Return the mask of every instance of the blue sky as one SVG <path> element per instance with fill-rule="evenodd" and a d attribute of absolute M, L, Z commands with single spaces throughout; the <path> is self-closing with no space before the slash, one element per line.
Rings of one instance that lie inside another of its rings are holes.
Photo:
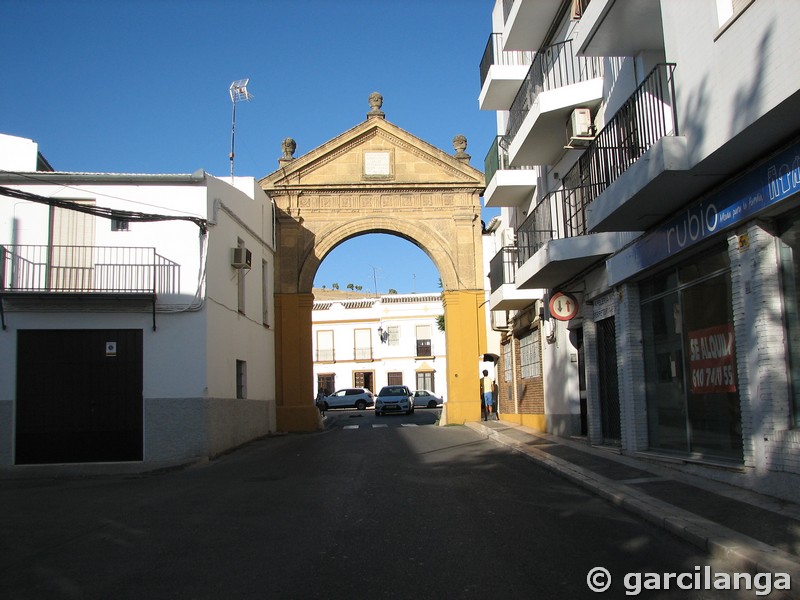
<path fill-rule="evenodd" d="M 222 178 L 230 173 L 231 109 L 228 87 L 235 79 L 250 78 L 251 102 L 237 104 L 235 174 L 261 178 L 276 169 L 282 138 L 295 138 L 298 157 L 365 120 L 370 92 L 381 91 L 387 120 L 451 154 L 453 136 L 459 133 L 466 135 L 473 166 L 483 171 L 483 159 L 495 135 L 494 112 L 478 111 L 479 63 L 490 32 L 492 0 L 258 0 L 0 0 L 0 132 L 33 139 L 56 170 L 97 172 L 189 173 L 201 168 Z M 391 287 L 402 293 L 438 291 L 438 274 L 426 255 L 410 243 L 387 235 L 368 235 L 345 242 L 324 259 L 315 283 L 323 286 L 355 284 L 384 293 Z"/>

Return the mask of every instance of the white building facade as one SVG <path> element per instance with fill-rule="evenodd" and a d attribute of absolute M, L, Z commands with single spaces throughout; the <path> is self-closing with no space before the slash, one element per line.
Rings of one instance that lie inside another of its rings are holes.
<path fill-rule="evenodd" d="M 0 262 L 0 300 L 2 304 L 0 339 L 0 469 L 40 464 L 137 462 L 155 465 L 185 462 L 215 455 L 275 430 L 274 333 L 272 287 L 275 250 L 272 205 L 252 178 L 237 178 L 232 184 L 201 171 L 188 175 L 65 173 L 35 170 L 45 163 L 34 142 L 0 135 Z"/>
<path fill-rule="evenodd" d="M 314 301 L 312 315 L 313 367 L 316 389 L 328 394 L 343 388 L 364 387 L 377 394 L 381 387 L 388 385 L 406 385 L 413 391 L 425 389 L 446 400 L 446 364 L 445 333 L 438 327 L 444 312 L 440 294 L 393 294 L 361 299 L 357 294 L 336 299 L 320 299 Z"/>
<path fill-rule="evenodd" d="M 541 391 L 541 404 L 519 412 L 555 434 L 585 435 L 588 441 L 775 495 L 791 495 L 800 483 L 800 345 L 798 341 L 797 238 L 800 171 L 800 73 L 792 65 L 800 16 L 800 5 L 789 0 L 645 0 L 633 3 L 616 0 L 497 0 L 492 13 L 492 35 L 483 58 L 480 107 L 497 113 L 498 139 L 487 156 L 487 205 L 500 207 L 509 229 L 493 262 L 491 309 L 508 313 L 510 328 L 501 365 L 507 396 L 516 390 L 526 402 L 533 388 Z"/>

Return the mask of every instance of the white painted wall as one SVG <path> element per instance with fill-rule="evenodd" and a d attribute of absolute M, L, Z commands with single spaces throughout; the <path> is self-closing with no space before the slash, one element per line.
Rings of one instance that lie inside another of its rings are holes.
<path fill-rule="evenodd" d="M 157 253 L 181 265 L 180 293 L 157 298 L 156 331 L 152 328 L 153 317 L 147 306 L 144 312 L 34 312 L 6 311 L 7 329 L 0 334 L 0 467 L 13 465 L 13 408 L 15 400 L 16 331 L 20 329 L 139 329 L 143 330 L 145 426 L 145 461 L 168 462 L 215 454 L 276 429 L 275 402 L 273 272 L 275 259 L 273 206 L 253 178 L 236 178 L 235 185 L 202 173 L 200 181 L 177 180 L 168 176 L 102 176 L 84 184 L 69 182 L 70 174 L 64 174 L 64 185 L 51 179 L 59 174 L 47 173 L 37 184 L 34 172 L 30 182 L 5 181 L 1 184 L 46 197 L 95 200 L 97 206 L 148 213 L 197 216 L 212 221 L 204 237 L 195 223 L 180 221 L 130 223 L 129 231 L 113 232 L 108 219 L 96 218 L 95 246 L 155 247 Z M 4 197 L 0 203 L 0 244 L 48 244 L 50 207 Z M 236 271 L 231 265 L 231 250 L 241 237 L 253 254 L 253 267 L 246 275 L 246 310 L 238 311 Z M 33 151 L 35 168 L 35 148 L 10 136 L 0 136 L 0 170 L 14 170 L 1 160 L 21 148 Z M 236 400 L 236 359 L 248 361 L 246 399 Z M 266 296 L 269 319 L 264 324 L 262 280 L 268 283 Z"/>
<path fill-rule="evenodd" d="M 345 308 L 342 301 L 324 301 L 332 303 L 329 309 L 312 311 L 312 342 L 315 361 L 313 369 L 315 392 L 318 374 L 335 373 L 337 389 L 353 386 L 353 371 L 375 371 L 374 394 L 387 384 L 389 372 L 402 372 L 404 384 L 412 390 L 416 390 L 416 373 L 424 364 L 434 370 L 435 394 L 447 397 L 445 333 L 438 330 L 436 317 L 444 313 L 441 300 L 403 303 L 394 303 L 390 300 L 401 298 L 411 299 L 415 297 L 428 298 L 429 294 L 383 296 L 381 301 L 364 300 L 372 304 L 369 308 Z M 317 334 L 319 330 L 333 331 L 336 362 L 317 362 Z M 370 329 L 373 361 L 354 361 L 355 329 Z M 416 325 L 429 325 L 431 329 L 431 357 L 417 359 L 414 355 L 416 351 Z M 391 325 L 399 328 L 399 345 L 395 346 L 380 342 L 377 331 L 379 326 L 386 332 Z"/>
<path fill-rule="evenodd" d="M 794 0 L 769 0 L 753 2 L 741 16 L 726 29 L 720 29 L 716 1 L 671 0 L 661 3 L 667 61 L 678 63 L 675 73 L 681 133 L 688 137 L 694 163 L 701 161 L 782 101 L 796 93 L 800 86 L 800 71 L 796 67 L 796 57 L 800 51 L 800 39 L 795 25 L 800 21 L 800 4 Z"/>

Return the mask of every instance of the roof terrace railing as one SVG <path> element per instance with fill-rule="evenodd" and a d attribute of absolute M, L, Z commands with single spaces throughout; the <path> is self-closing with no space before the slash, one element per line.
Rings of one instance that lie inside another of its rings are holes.
<path fill-rule="evenodd" d="M 67 246 L 51 245 L 1 245 L 0 250 L 0 291 L 7 292 L 96 293 L 129 293 L 168 294 L 178 293 L 180 289 L 180 265 L 156 253 L 154 248 L 133 247 Z"/>

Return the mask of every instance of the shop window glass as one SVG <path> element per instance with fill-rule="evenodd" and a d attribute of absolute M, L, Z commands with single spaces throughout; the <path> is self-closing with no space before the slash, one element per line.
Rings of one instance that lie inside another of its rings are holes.
<path fill-rule="evenodd" d="M 731 287 L 727 250 L 723 249 L 698 257 L 677 269 L 677 278 L 661 274 L 642 288 L 643 293 L 661 288 L 659 281 L 671 281 L 675 287 L 665 293 L 643 299 L 642 313 L 650 448 L 676 451 L 742 461 L 742 436 L 732 312 Z"/>

